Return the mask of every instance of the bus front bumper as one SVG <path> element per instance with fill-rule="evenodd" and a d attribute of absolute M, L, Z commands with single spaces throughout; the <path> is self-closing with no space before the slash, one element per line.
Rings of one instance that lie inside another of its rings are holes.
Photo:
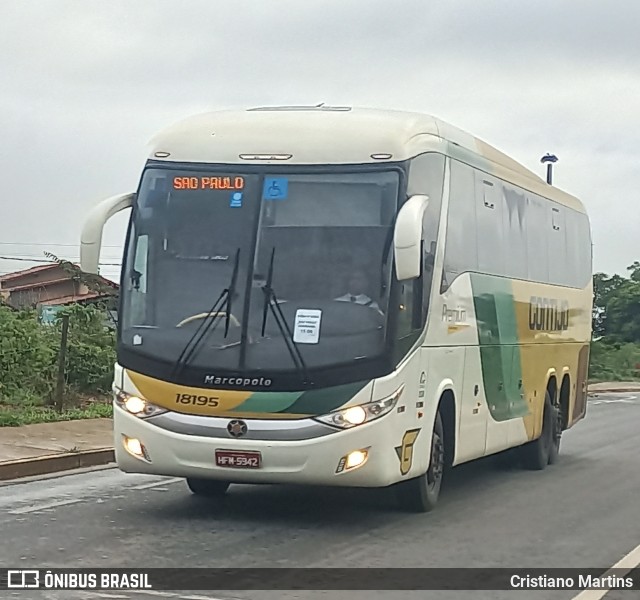
<path fill-rule="evenodd" d="M 383 487 L 403 479 L 398 449 L 403 435 L 392 435 L 396 430 L 385 417 L 353 428 L 310 439 L 282 441 L 195 435 L 171 431 L 134 416 L 114 404 L 114 442 L 116 462 L 123 472 L 155 474 L 176 477 L 214 479 L 236 483 L 272 483 L 364 487 Z M 241 468 L 216 465 L 216 451 L 260 452 L 260 468 Z M 362 453 L 366 453 L 363 463 L 348 469 L 348 463 L 362 459 Z M 413 477 L 419 473 L 406 474 Z M 250 428 L 253 423 L 247 419 Z M 354 453 L 350 461 L 347 457 Z"/>

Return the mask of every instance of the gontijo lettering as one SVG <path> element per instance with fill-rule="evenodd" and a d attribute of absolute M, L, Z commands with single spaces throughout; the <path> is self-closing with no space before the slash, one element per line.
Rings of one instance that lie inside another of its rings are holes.
<path fill-rule="evenodd" d="M 176 176 L 173 180 L 173 188 L 181 190 L 242 190 L 244 187 L 244 178 L 237 176 L 233 177 L 227 176 Z"/>
<path fill-rule="evenodd" d="M 532 330 L 552 332 L 569 330 L 570 318 L 569 305 L 568 301 L 534 296 L 531 296 L 529 304 L 529 329 Z"/>

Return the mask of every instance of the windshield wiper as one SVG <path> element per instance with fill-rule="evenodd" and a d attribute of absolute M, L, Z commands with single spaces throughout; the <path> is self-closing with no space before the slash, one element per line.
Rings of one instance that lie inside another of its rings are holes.
<path fill-rule="evenodd" d="M 209 333 L 213 333 L 219 321 L 221 307 L 226 312 L 225 323 L 225 339 L 228 334 L 232 298 L 235 292 L 239 266 L 240 248 L 237 248 L 234 266 L 229 286 L 223 290 L 211 308 L 203 318 L 201 323 L 194 334 L 187 342 L 176 362 L 172 371 L 172 377 L 179 375 L 192 359 L 203 340 Z"/>
<path fill-rule="evenodd" d="M 264 338 L 269 308 L 270 309 L 286 345 L 297 372 L 303 375 L 304 384 L 312 384 L 309 374 L 308 368 L 301 353 L 294 340 L 294 336 L 279 305 L 272 285 L 273 279 L 275 248 L 274 246 L 271 255 L 269 269 L 266 282 L 262 289 L 264 294 L 263 317 L 261 334 Z"/>

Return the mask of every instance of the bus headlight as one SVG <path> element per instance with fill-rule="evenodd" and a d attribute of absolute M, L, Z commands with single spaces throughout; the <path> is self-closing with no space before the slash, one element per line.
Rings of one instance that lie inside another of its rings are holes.
<path fill-rule="evenodd" d="M 135 395 L 127 393 L 114 386 L 113 388 L 114 398 L 117 405 L 127 411 L 127 412 L 140 418 L 145 418 L 168 412 L 166 409 L 156 406 L 145 399 Z"/>
<path fill-rule="evenodd" d="M 351 428 L 376 419 L 383 416 L 391 411 L 397 403 L 405 386 L 401 386 L 394 394 L 384 399 L 359 405 L 353 406 L 321 416 L 315 417 L 315 419 L 323 423 L 344 429 Z"/>

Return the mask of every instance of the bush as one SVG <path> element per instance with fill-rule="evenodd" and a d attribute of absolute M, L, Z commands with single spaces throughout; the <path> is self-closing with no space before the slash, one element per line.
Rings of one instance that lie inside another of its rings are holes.
<path fill-rule="evenodd" d="M 6 401 L 16 397 L 29 398 L 42 398 L 48 396 L 52 390 L 56 353 L 52 332 L 38 324 L 34 311 L 14 311 L 4 306 L 0 306 L 0 401 Z"/>
<path fill-rule="evenodd" d="M 631 343 L 621 343 L 604 339 L 592 342 L 591 348 L 589 377 L 593 381 L 627 381 L 640 379 L 640 345 Z"/>
<path fill-rule="evenodd" d="M 106 313 L 98 308 L 90 306 L 73 305 L 59 313 L 57 321 L 57 328 L 61 335 L 62 319 L 63 314 L 69 315 L 69 330 L 68 335 L 69 341 L 66 362 L 66 379 L 68 385 L 81 392 L 98 392 L 107 393 L 111 388 L 114 363 L 116 359 L 115 341 L 115 332 L 105 326 Z"/>
<path fill-rule="evenodd" d="M 56 385 L 59 352 L 61 343 L 62 315 L 69 315 L 69 326 L 65 375 L 67 398 L 75 397 L 79 394 L 100 395 L 110 391 L 115 359 L 115 333 L 105 326 L 106 313 L 98 307 L 90 306 L 72 305 L 61 310 L 54 326 L 39 324 L 35 311 L 27 310 L 15 311 L 0 305 L 0 404 L 7 406 L 33 407 L 51 403 Z"/>

